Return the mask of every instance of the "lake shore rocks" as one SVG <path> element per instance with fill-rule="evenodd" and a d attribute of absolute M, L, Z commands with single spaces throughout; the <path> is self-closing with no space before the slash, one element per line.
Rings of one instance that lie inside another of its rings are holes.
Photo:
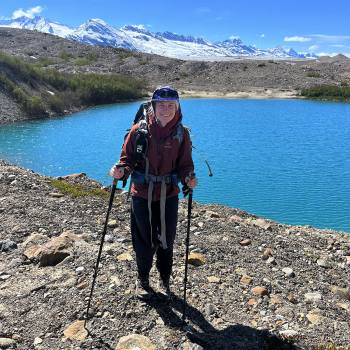
<path fill-rule="evenodd" d="M 194 201 L 190 241 L 190 253 L 199 261 L 188 268 L 186 317 L 187 321 L 186 332 L 182 328 L 184 261 L 186 234 L 187 202 L 180 200 L 178 233 L 175 244 L 173 274 L 171 279 L 172 297 L 170 303 L 158 295 L 147 300 L 139 300 L 134 293 L 136 272 L 129 227 L 129 204 L 121 190 L 116 194 L 108 228 L 108 238 L 104 244 L 87 327 L 84 332 L 83 324 L 108 203 L 109 192 L 104 196 L 91 195 L 75 197 L 54 187 L 50 178 L 0 160 L 0 246 L 8 248 L 0 250 L 0 348 L 25 350 L 32 349 L 117 349 L 123 338 L 132 339 L 135 335 L 146 337 L 149 348 L 162 349 L 310 349 L 314 346 L 333 344 L 335 349 L 350 345 L 350 289 L 349 278 L 350 234 L 301 226 L 283 225 L 239 210 L 217 205 L 200 205 Z M 95 181 L 81 174 L 64 178 L 69 184 L 83 186 L 86 190 L 103 187 Z M 159 276 L 154 268 L 151 272 L 151 285 L 157 291 Z"/>

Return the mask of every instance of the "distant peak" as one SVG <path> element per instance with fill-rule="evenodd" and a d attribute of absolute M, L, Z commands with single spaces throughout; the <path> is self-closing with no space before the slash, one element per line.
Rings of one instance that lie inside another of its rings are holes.
<path fill-rule="evenodd" d="M 142 33 L 149 33 L 149 32 L 145 25 L 141 24 L 136 24 L 138 25 L 125 25 L 120 29 L 131 31 Z"/>
<path fill-rule="evenodd" d="M 88 23 L 92 23 L 90 22 L 94 23 L 98 23 L 104 25 L 108 25 L 107 22 L 106 22 L 103 20 L 99 18 L 94 18 L 90 19 L 86 22 Z"/>

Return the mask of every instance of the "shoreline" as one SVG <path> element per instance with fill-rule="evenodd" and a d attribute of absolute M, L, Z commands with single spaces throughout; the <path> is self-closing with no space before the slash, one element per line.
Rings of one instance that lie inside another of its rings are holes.
<path fill-rule="evenodd" d="M 182 98 L 208 98 L 241 99 L 305 99 L 295 90 L 266 89 L 260 89 L 244 91 L 222 92 L 203 91 L 199 90 L 183 90 L 179 89 Z"/>
<path fill-rule="evenodd" d="M 263 216 L 246 210 L 241 208 L 232 207 L 228 205 L 220 203 L 203 203 L 196 201 L 197 204 L 203 206 L 216 206 L 225 208 L 228 210 L 239 210 L 245 213 L 249 216 L 275 223 L 276 224 L 291 227 L 298 228 L 302 230 L 304 229 L 309 230 L 309 229 L 319 231 L 325 235 L 330 234 L 350 235 L 350 231 L 338 230 L 330 227 L 326 228 L 321 228 L 314 226 L 310 224 L 297 224 L 282 222 L 278 220 Z M 44 174 L 22 166 L 10 161 L 6 159 L 0 158 L 0 165 L 2 164 L 16 167 L 25 171 L 29 171 L 43 177 L 48 178 L 56 179 L 57 178 L 65 178 L 66 176 L 70 176 L 70 174 L 59 176 L 52 176 Z M 93 178 L 89 178 L 90 180 L 101 185 L 101 189 L 105 187 L 98 179 Z M 125 190 L 123 188 L 122 192 Z M 184 199 L 185 198 L 179 198 Z"/>
<path fill-rule="evenodd" d="M 300 96 L 296 90 L 263 89 L 250 90 L 246 91 L 223 92 L 198 90 L 184 90 L 180 88 L 178 90 L 180 94 L 180 99 L 195 98 L 224 99 L 305 99 L 304 97 Z M 57 118 L 69 116 L 79 112 L 104 105 L 94 105 L 96 106 L 74 107 L 69 110 L 66 110 L 62 113 L 52 113 L 48 116 L 38 117 L 25 117 L 24 114 L 20 114 L 22 117 L 16 116 L 14 120 L 8 120 L 8 118 L 0 118 L 0 126 L 9 125 L 16 123 L 37 120 L 41 120 Z M 113 104 L 136 102 L 134 101 L 121 101 Z M 152 94 L 152 92 L 148 92 L 148 96 L 145 96 L 145 100 L 149 98 Z"/>

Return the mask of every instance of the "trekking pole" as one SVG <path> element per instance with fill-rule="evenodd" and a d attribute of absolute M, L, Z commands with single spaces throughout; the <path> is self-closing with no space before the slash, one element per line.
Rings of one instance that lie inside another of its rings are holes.
<path fill-rule="evenodd" d="M 190 225 L 191 218 L 192 202 L 193 190 L 189 187 L 187 190 L 186 188 L 188 195 L 189 193 L 188 202 L 187 225 L 186 247 L 185 263 L 185 267 L 184 288 L 183 308 L 182 323 L 183 327 L 185 325 L 186 317 L 186 299 L 187 285 L 188 265 L 189 245 Z M 186 197 L 186 193 L 184 190 L 185 195 Z"/>
<path fill-rule="evenodd" d="M 98 271 L 99 263 L 100 263 L 101 255 L 105 237 L 107 230 L 108 221 L 110 212 L 112 207 L 114 197 L 117 185 L 118 180 L 114 179 L 113 181 L 111 193 L 109 201 L 109 204 L 106 216 L 106 218 L 100 244 L 97 260 L 95 265 L 92 284 L 86 312 L 85 320 L 84 324 L 84 328 L 86 327 L 86 323 L 89 316 L 89 312 L 93 293 L 96 280 Z M 123 188 L 125 185 L 125 179 L 123 182 Z"/>

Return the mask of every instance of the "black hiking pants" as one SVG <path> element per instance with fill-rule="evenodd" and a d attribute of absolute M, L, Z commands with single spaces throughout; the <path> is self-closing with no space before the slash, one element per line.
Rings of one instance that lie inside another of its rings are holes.
<path fill-rule="evenodd" d="M 154 255 L 156 252 L 156 266 L 162 279 L 165 280 L 169 278 L 171 274 L 173 262 L 173 246 L 176 233 L 178 209 L 178 196 L 174 196 L 166 199 L 165 213 L 167 249 L 163 249 L 158 238 L 161 233 L 160 201 L 152 202 L 152 229 L 153 247 L 152 249 L 151 233 L 147 200 L 140 197 L 132 197 L 131 210 L 131 230 L 133 247 L 135 252 L 139 278 L 148 278 L 152 265 Z"/>

